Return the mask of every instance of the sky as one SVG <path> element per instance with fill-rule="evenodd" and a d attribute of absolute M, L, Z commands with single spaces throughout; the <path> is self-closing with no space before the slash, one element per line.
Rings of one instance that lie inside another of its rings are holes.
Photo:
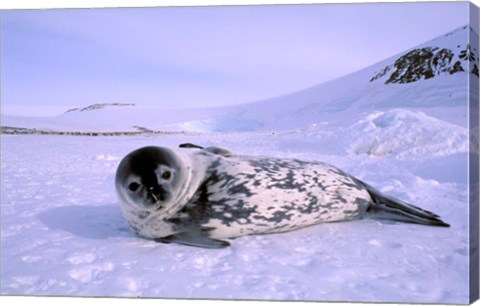
<path fill-rule="evenodd" d="M 238 104 L 256 101 L 300 90 L 359 70 L 468 23 L 468 2 L 429 2 L 422 3 L 342 4 L 188 7 L 76 9 L 34 10 L 1 10 L 1 110 L 2 114 L 45 116 L 58 114 L 68 109 L 99 103 L 134 103 L 139 106 L 163 108 L 186 108 Z"/>

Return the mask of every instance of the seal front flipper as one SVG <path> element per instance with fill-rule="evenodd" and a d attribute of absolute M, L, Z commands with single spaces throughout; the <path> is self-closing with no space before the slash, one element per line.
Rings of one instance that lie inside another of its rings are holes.
<path fill-rule="evenodd" d="M 230 246 L 230 243 L 226 241 L 214 239 L 207 236 L 198 232 L 185 232 L 181 233 L 175 234 L 161 238 L 154 239 L 154 241 L 164 243 L 175 243 L 189 246 L 207 248 L 215 249 L 220 248 L 224 248 Z"/>

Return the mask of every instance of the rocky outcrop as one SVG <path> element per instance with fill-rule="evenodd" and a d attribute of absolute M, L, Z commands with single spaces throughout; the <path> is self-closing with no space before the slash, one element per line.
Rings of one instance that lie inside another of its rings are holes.
<path fill-rule="evenodd" d="M 415 82 L 421 80 L 429 79 L 439 75 L 450 75 L 464 72 L 468 72 L 479 77 L 478 59 L 478 50 L 469 44 L 462 49 L 453 51 L 453 49 L 436 47 L 425 47 L 413 49 L 400 57 L 392 64 L 385 67 L 375 74 L 370 80 L 370 82 L 376 81 L 380 79 L 385 79 L 384 84 L 402 84 Z M 459 44 L 456 48 L 462 48 Z"/>
<path fill-rule="evenodd" d="M 81 136 L 128 136 L 151 135 L 165 135 L 188 134 L 184 132 L 175 132 L 157 131 L 149 130 L 144 128 L 136 127 L 139 131 L 114 131 L 110 132 L 94 131 L 59 131 L 45 130 L 35 129 L 16 127 L 2 126 L 0 129 L 1 134 L 12 135 L 48 135 Z"/>
<path fill-rule="evenodd" d="M 469 47 L 460 53 L 457 58 L 451 49 L 441 48 L 423 48 L 415 49 L 405 54 L 396 60 L 394 64 L 386 67 L 369 80 L 372 82 L 385 76 L 388 72 L 393 71 L 385 82 L 385 84 L 396 84 L 409 83 L 424 79 L 429 79 L 442 74 L 453 74 L 466 71 L 460 61 L 469 61 L 468 66 L 472 67 L 470 72 L 478 77 L 478 68 L 475 55 Z"/>
<path fill-rule="evenodd" d="M 76 112 L 80 112 L 97 110 L 102 109 L 109 107 L 120 107 L 131 106 L 135 106 L 135 104 L 131 103 L 103 103 L 101 104 L 94 104 L 86 107 L 80 108 L 75 108 L 67 110 L 65 113 Z"/>

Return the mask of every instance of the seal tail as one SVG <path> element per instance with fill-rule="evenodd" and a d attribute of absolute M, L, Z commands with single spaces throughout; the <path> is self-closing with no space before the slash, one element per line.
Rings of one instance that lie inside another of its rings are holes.
<path fill-rule="evenodd" d="M 393 220 L 411 223 L 415 223 L 435 226 L 450 227 L 450 225 L 442 221 L 439 216 L 431 212 L 407 203 L 401 200 L 385 195 L 376 189 L 362 182 L 362 183 L 366 188 L 373 200 L 367 210 L 368 217 L 375 219 L 384 219 Z"/>

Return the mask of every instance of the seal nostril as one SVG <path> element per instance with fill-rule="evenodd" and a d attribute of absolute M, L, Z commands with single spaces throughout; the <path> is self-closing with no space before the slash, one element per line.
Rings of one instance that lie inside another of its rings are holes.
<path fill-rule="evenodd" d="M 167 198 L 167 193 L 168 192 L 164 191 L 163 192 L 159 194 L 160 198 L 160 200 L 165 201 Z"/>
<path fill-rule="evenodd" d="M 159 199 L 162 201 L 164 201 L 166 199 L 167 193 L 163 188 L 161 188 L 159 189 L 157 194 Z"/>
<path fill-rule="evenodd" d="M 162 201 L 166 200 L 167 196 L 167 191 L 160 186 L 153 186 L 148 188 L 148 195 L 156 201 Z"/>

